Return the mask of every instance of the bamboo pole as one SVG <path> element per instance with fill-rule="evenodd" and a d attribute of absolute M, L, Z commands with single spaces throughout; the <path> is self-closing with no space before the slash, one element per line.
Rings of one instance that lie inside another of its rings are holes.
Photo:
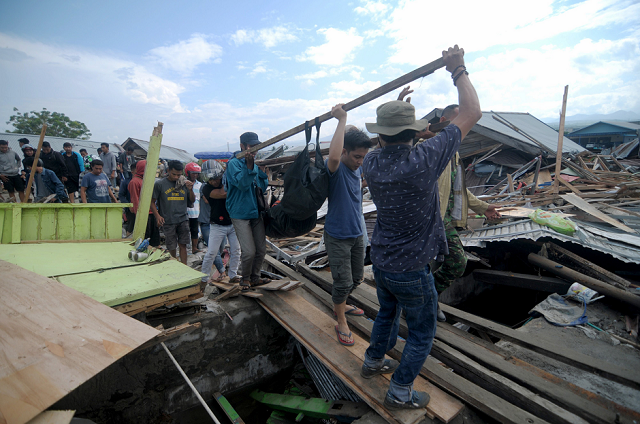
<path fill-rule="evenodd" d="M 34 162 L 32 166 L 27 186 L 27 191 L 26 189 L 24 200 L 25 198 L 25 203 L 28 203 L 35 174 L 35 169 L 37 165 L 42 147 L 46 131 L 47 125 L 48 124 L 44 123 L 41 132 L 38 145 L 36 151 L 34 158 Z"/>
<path fill-rule="evenodd" d="M 157 127 L 155 127 L 151 137 L 146 159 L 146 166 L 143 179 L 143 183 L 140 195 L 138 208 L 136 214 L 136 219 L 133 234 L 133 240 L 140 238 L 144 238 L 148 221 L 150 207 L 158 162 L 159 158 L 162 139 L 162 131 L 163 123 L 159 122 Z"/>
<path fill-rule="evenodd" d="M 558 194 L 560 181 L 559 181 L 562 162 L 562 153 L 564 133 L 565 117 L 568 92 L 568 85 L 566 85 L 564 89 L 562 108 L 560 119 L 559 129 L 558 144 L 556 155 L 555 179 L 552 191 Z"/>
<path fill-rule="evenodd" d="M 437 70 L 445 66 L 443 59 L 440 58 L 398 78 L 376 89 L 345 104 L 342 108 L 346 111 L 352 110 L 407 84 L 417 79 L 431 74 Z M 294 135 L 304 131 L 305 125 L 303 123 L 251 148 L 236 154 L 236 158 L 242 158 L 248 152 L 255 152 L 260 150 Z M 318 117 L 321 123 L 333 118 L 330 111 Z M 312 123 L 315 121 L 311 120 L 308 122 Z"/>

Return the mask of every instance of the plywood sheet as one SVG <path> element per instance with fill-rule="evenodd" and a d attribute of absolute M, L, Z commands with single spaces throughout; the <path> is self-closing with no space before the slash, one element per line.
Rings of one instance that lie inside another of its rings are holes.
<path fill-rule="evenodd" d="M 58 281 L 89 296 L 93 299 L 109 306 L 121 305 L 127 303 L 200 284 L 203 274 L 175 260 L 170 260 L 147 266 L 132 266 L 106 270 L 102 272 L 95 272 L 55 277 Z"/>
<path fill-rule="evenodd" d="M 0 292 L 0 352 L 0 423 L 21 424 L 28 422 L 61 398 L 127 353 L 159 334 L 158 330 L 126 316 L 58 282 L 0 260 Z"/>
<path fill-rule="evenodd" d="M 125 242 L 102 242 L 88 243 L 84 242 L 23 244 L 11 245 L 0 245 L 0 260 L 4 260 L 47 277 L 94 271 L 111 268 L 139 265 L 139 263 L 131 261 L 128 257 L 128 252 L 133 249 L 130 240 Z M 162 251 L 158 250 L 148 258 L 147 262 L 163 257 Z"/>

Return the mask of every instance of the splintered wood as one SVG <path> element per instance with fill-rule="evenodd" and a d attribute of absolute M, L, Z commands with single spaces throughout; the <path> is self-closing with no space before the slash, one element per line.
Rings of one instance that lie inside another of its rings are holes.
<path fill-rule="evenodd" d="M 21 424 L 28 422 L 54 403 L 124 355 L 156 336 L 159 331 L 110 308 L 56 281 L 34 273 L 4 261 L 0 261 L 0 292 L 0 349 L 3 353 L 0 359 L 0 423 Z"/>

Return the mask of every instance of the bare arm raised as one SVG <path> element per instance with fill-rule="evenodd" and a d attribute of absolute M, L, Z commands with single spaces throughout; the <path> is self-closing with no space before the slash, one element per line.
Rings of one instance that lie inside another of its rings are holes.
<path fill-rule="evenodd" d="M 344 137 L 347 118 L 347 112 L 342 109 L 343 104 L 338 104 L 332 108 L 331 112 L 332 116 L 339 120 L 329 148 L 329 153 L 327 162 L 328 170 L 332 173 L 336 172 L 340 164 L 340 160 L 344 146 Z"/>
<path fill-rule="evenodd" d="M 443 58 L 447 70 L 452 73 L 452 77 L 456 77 L 455 83 L 458 90 L 459 100 L 459 115 L 451 122 L 461 129 L 462 140 L 482 116 L 478 97 L 474 87 L 471 83 L 464 65 L 464 50 L 456 45 L 443 52 Z"/>

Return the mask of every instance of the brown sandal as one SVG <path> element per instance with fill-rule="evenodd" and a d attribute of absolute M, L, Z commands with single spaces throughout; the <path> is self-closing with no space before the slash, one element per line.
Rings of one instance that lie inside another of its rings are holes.
<path fill-rule="evenodd" d="M 250 282 L 247 280 L 242 280 L 240 283 L 240 287 L 241 291 L 248 291 L 252 290 L 252 286 Z"/>
<path fill-rule="evenodd" d="M 253 280 L 251 282 L 251 286 L 255 287 L 257 286 L 261 286 L 269 283 L 273 280 L 266 278 L 257 278 L 259 279 Z"/>

